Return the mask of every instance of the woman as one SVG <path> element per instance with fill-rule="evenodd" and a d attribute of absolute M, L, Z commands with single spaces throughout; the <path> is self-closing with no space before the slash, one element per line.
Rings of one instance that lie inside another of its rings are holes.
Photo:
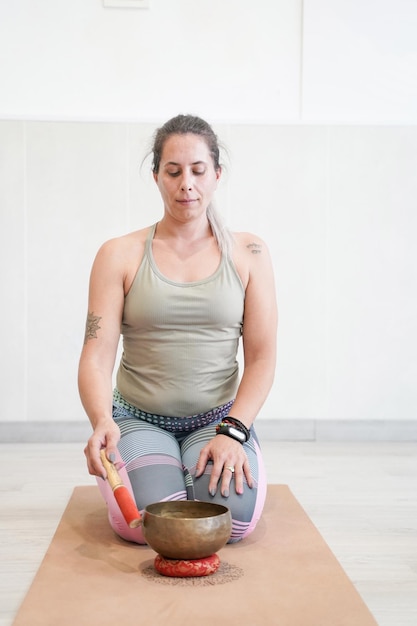
<path fill-rule="evenodd" d="M 211 202 L 221 176 L 218 139 L 209 125 L 199 117 L 179 114 L 157 130 L 154 137 L 152 171 L 163 202 L 163 216 L 157 224 L 106 242 L 96 256 L 91 273 L 86 334 L 79 367 L 79 387 L 81 400 L 94 430 L 85 449 L 89 473 L 105 479 L 106 473 L 100 459 L 100 449 L 105 448 L 108 459 L 119 464 L 121 475 L 142 511 L 152 501 L 195 499 L 227 504 L 234 520 L 230 542 L 241 540 L 253 530 L 261 514 L 266 494 L 266 477 L 253 423 L 271 388 L 275 366 L 277 315 L 273 271 L 265 242 L 250 233 L 229 233 L 221 224 Z M 130 529 L 122 517 L 106 480 L 97 480 L 108 505 L 110 525 L 122 538 L 145 544 L 140 528 Z M 123 338 L 123 352 L 117 375 L 116 389 L 112 390 L 112 375 L 121 331 Z M 240 336 L 243 340 L 244 368 L 240 378 L 236 357 Z"/>

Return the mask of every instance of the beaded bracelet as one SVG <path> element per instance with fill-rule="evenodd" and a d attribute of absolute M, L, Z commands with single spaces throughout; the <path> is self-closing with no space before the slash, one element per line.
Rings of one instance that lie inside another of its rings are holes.
<path fill-rule="evenodd" d="M 216 434 L 222 434 L 230 437 L 238 441 L 242 444 L 246 442 L 250 437 L 250 432 L 244 424 L 238 420 L 232 417 L 228 416 L 221 421 L 216 427 Z"/>
<path fill-rule="evenodd" d="M 246 436 L 243 432 L 235 428 L 234 426 L 222 422 L 216 426 L 216 435 L 225 435 L 234 439 L 241 443 L 242 445 L 247 441 Z"/>
<path fill-rule="evenodd" d="M 222 420 L 222 421 L 228 424 L 230 424 L 234 426 L 246 434 L 246 440 L 249 440 L 250 436 L 250 432 L 246 425 L 236 418 L 233 417 L 229 415 Z"/>

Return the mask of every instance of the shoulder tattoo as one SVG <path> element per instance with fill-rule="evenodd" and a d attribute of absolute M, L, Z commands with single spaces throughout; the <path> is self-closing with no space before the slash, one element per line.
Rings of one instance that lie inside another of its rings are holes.
<path fill-rule="evenodd" d="M 84 344 L 88 343 L 88 339 L 97 338 L 97 332 L 101 327 L 99 326 L 99 322 L 102 318 L 96 315 L 92 312 L 88 312 L 86 326 Z"/>
<path fill-rule="evenodd" d="M 254 254 L 260 254 L 262 251 L 262 246 L 259 244 L 253 243 L 251 243 L 246 246 L 251 253 Z"/>

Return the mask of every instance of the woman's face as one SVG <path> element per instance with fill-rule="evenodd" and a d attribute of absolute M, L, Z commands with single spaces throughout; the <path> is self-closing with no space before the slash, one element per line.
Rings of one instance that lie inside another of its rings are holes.
<path fill-rule="evenodd" d="M 159 170 L 154 176 L 164 203 L 165 212 L 181 222 L 187 222 L 199 217 L 205 213 L 216 189 L 222 170 L 215 170 L 212 158 L 205 140 L 201 136 L 190 134 L 172 135 L 166 140 L 162 151 Z"/>

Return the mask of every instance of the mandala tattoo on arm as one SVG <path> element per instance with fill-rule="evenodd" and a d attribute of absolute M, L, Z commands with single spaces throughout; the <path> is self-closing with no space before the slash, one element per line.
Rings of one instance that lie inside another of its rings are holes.
<path fill-rule="evenodd" d="M 262 246 L 259 244 L 253 243 L 251 243 L 246 246 L 250 251 L 253 254 L 260 254 L 262 251 Z"/>
<path fill-rule="evenodd" d="M 97 338 L 97 330 L 100 329 L 99 322 L 102 318 L 98 316 L 94 315 L 94 312 L 88 312 L 87 318 L 84 344 L 88 343 L 88 339 Z"/>

